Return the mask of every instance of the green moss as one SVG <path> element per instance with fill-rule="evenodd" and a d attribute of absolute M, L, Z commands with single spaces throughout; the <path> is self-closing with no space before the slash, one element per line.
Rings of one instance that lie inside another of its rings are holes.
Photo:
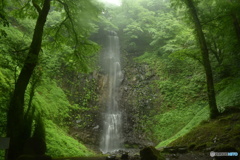
<path fill-rule="evenodd" d="M 226 79 L 228 80 L 222 80 L 224 81 L 217 84 L 218 89 L 219 87 L 221 88 L 221 92 L 217 95 L 217 103 L 218 107 L 222 112 L 224 111 L 226 106 L 235 106 L 240 104 L 240 89 L 239 91 L 240 85 L 240 79 Z M 228 83 L 225 83 L 225 81 L 228 81 Z"/>
<path fill-rule="evenodd" d="M 57 86 L 57 84 L 53 81 L 48 79 L 44 79 L 44 80 L 36 90 L 35 95 L 33 100 L 33 104 L 41 115 L 43 119 L 44 124 L 46 128 L 46 136 L 47 150 L 47 154 L 53 157 L 62 157 L 89 156 L 93 156 L 94 152 L 91 151 L 81 143 L 69 135 L 67 133 L 68 129 L 66 119 L 69 118 L 70 109 L 74 108 L 76 106 L 71 105 L 68 100 L 66 95 L 61 88 Z"/>
<path fill-rule="evenodd" d="M 195 150 L 203 150 L 207 148 L 212 148 L 219 149 L 225 146 L 227 146 L 238 149 L 240 148 L 240 144 L 238 143 L 240 139 L 240 135 L 239 137 L 240 131 L 240 112 L 236 113 L 231 113 L 227 115 L 223 115 L 217 118 L 218 119 L 211 120 L 207 123 L 203 123 L 184 136 L 169 144 L 171 146 L 186 145 Z M 195 147 L 192 147 L 194 143 Z"/>
<path fill-rule="evenodd" d="M 144 63 L 149 65 L 150 70 L 154 72 L 158 78 L 153 82 L 153 86 L 159 90 L 156 93 L 158 98 L 155 104 L 156 106 L 154 111 L 155 115 L 150 120 L 143 122 L 148 124 L 145 125 L 150 127 L 145 129 L 145 130 L 151 138 L 157 142 L 161 141 L 162 142 L 156 146 L 159 147 L 165 146 L 173 141 L 187 133 L 193 128 L 197 126 L 201 121 L 208 119 L 208 115 L 209 113 L 206 100 L 205 85 L 204 73 L 203 71 L 196 62 L 191 59 L 187 58 L 180 60 L 166 54 L 166 55 L 159 56 L 158 54 L 146 52 L 146 53 L 139 57 L 135 59 L 138 63 Z"/>
<path fill-rule="evenodd" d="M 170 121 L 167 123 L 171 124 L 171 126 L 167 125 L 164 127 L 169 127 L 168 130 L 164 130 L 164 128 L 160 129 L 161 128 L 157 128 L 157 129 L 162 131 L 158 133 L 161 137 L 164 133 L 170 137 L 165 136 L 166 140 L 165 140 L 161 142 L 157 145 L 157 148 L 166 146 L 170 143 L 179 138 L 181 139 L 182 136 L 189 132 L 195 127 L 200 124 L 201 121 L 208 119 L 209 115 L 209 112 L 207 107 L 202 108 L 202 110 L 199 106 L 199 110 L 195 109 L 195 115 L 186 115 L 197 106 L 193 106 L 188 108 L 187 109 L 182 111 L 182 112 L 177 109 L 173 111 L 172 112 L 173 115 L 178 115 L 180 116 L 172 117 L 167 117 L 169 118 L 165 120 L 167 121 L 168 120 Z M 185 122 L 186 123 L 181 123 L 181 122 Z M 174 123 L 173 121 L 174 119 Z"/>
<path fill-rule="evenodd" d="M 52 156 L 53 157 L 64 157 L 91 156 L 95 155 L 94 152 L 88 149 L 87 148 L 87 147 L 80 143 L 75 139 L 70 136 L 63 130 L 51 121 L 50 120 L 46 120 L 45 122 L 46 126 L 46 134 L 47 150 L 47 154 Z"/>
<path fill-rule="evenodd" d="M 36 106 L 37 110 L 41 113 L 41 115 L 48 119 L 50 119 L 56 123 L 57 124 L 63 126 L 65 122 L 64 120 L 68 118 L 70 109 L 74 107 L 69 103 L 69 102 L 66 95 L 65 94 L 61 88 L 57 86 L 57 84 L 53 81 L 49 81 L 51 80 L 47 79 L 36 89 L 35 94 L 33 101 L 33 105 Z"/>
<path fill-rule="evenodd" d="M 190 150 L 194 150 L 196 146 L 196 144 L 195 143 L 191 143 L 190 145 L 189 143 L 188 149 Z"/>

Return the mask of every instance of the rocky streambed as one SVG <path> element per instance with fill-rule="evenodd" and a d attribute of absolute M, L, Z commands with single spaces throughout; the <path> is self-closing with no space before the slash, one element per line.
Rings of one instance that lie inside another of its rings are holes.
<path fill-rule="evenodd" d="M 219 157 L 215 158 L 210 156 L 210 152 L 199 152 L 188 151 L 186 147 L 167 147 L 158 149 L 158 150 L 153 147 L 149 146 L 151 147 L 145 147 L 145 148 L 141 150 L 137 149 L 130 149 L 127 151 L 121 151 L 114 153 L 116 154 L 103 155 L 96 157 L 86 157 L 58 158 L 54 160 L 238 160 L 237 157 Z"/>

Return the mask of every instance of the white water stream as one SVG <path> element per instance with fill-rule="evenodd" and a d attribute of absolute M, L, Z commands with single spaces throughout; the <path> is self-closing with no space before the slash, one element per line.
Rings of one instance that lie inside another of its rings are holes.
<path fill-rule="evenodd" d="M 123 78 L 123 75 L 121 69 L 120 61 L 120 57 L 119 40 L 117 34 L 114 32 L 110 32 L 110 34 L 108 37 L 107 48 L 105 52 L 104 53 L 104 61 L 103 68 L 105 72 L 108 76 L 108 95 L 106 99 L 106 110 L 104 114 L 103 115 L 104 122 L 103 123 L 103 132 L 100 144 L 100 150 L 104 153 L 111 153 L 121 149 L 121 145 L 122 139 L 121 135 L 122 131 L 121 132 L 122 124 L 122 115 L 120 109 L 119 111 L 118 103 L 119 95 L 118 93 L 120 84 Z"/>

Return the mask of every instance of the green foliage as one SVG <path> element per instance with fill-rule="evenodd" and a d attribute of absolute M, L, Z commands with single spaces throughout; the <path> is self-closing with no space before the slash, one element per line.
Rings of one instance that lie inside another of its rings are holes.
<path fill-rule="evenodd" d="M 35 120 L 35 124 L 34 131 L 32 137 L 40 139 L 45 141 L 46 137 L 45 124 L 44 126 L 43 118 L 39 115 L 41 114 L 38 114 L 35 119 L 37 120 Z"/>
<path fill-rule="evenodd" d="M 86 147 L 70 136 L 63 130 L 50 120 L 45 120 L 46 132 L 47 152 L 47 154 L 52 156 L 55 157 L 69 157 L 86 156 L 90 156 L 94 155 L 94 153 L 88 149 Z"/>
<path fill-rule="evenodd" d="M 37 70 L 43 72 L 42 81 L 36 89 L 32 104 L 41 115 L 46 125 L 47 144 L 49 149 L 48 154 L 55 156 L 72 156 L 93 155 L 87 149 L 65 133 L 69 121 L 82 120 L 78 127 L 83 128 L 91 123 L 99 109 L 95 103 L 98 99 L 96 93 L 96 83 L 93 78 L 87 82 L 88 76 L 79 73 L 83 71 L 94 71 L 96 59 L 94 55 L 98 49 L 98 45 L 88 40 L 89 36 L 99 28 L 103 31 L 110 30 L 119 31 L 123 49 L 138 55 L 146 53 L 136 59 L 141 65 L 147 63 L 154 72 L 157 78 L 151 84 L 144 86 L 136 84 L 135 89 L 150 87 L 155 93 L 158 98 L 147 105 L 138 106 L 143 120 L 139 121 L 147 134 L 157 141 L 164 141 L 158 146 L 163 146 L 188 132 L 204 119 L 208 118 L 208 112 L 206 108 L 205 76 L 201 64 L 201 60 L 192 29 L 183 4 L 181 0 L 171 0 L 172 7 L 178 8 L 177 13 L 171 9 L 169 1 L 163 0 L 139 0 L 131 1 L 123 0 L 122 7 L 112 9 L 107 8 L 100 17 L 99 27 L 95 23 L 102 8 L 91 1 L 84 1 L 62 0 L 63 4 L 52 0 L 52 8 L 49 14 L 45 28 L 45 33 L 39 63 Z M 197 1 L 199 16 L 203 24 L 203 28 L 206 36 L 211 59 L 217 84 L 216 87 L 218 92 L 217 101 L 219 108 L 223 111 L 225 107 L 239 104 L 239 89 L 240 84 L 239 77 L 239 46 L 233 22 L 233 17 L 239 17 L 239 2 L 234 2 L 209 0 Z M 21 3 L 14 1 L 8 1 L 8 15 L 1 7 L 0 16 L 0 29 L 1 33 L 0 42 L 0 89 L 4 91 L 0 93 L 0 110 L 6 111 L 10 93 L 25 59 L 32 36 L 36 18 L 37 12 L 30 1 L 25 1 Z M 140 96 L 132 102 L 138 102 L 145 99 L 151 99 L 151 95 L 145 95 L 139 91 L 135 92 Z M 5 134 L 4 127 L 6 120 L 6 112 L 1 112 L 0 119 L 3 125 L 1 135 Z M 30 100 L 30 93 L 26 93 L 26 100 Z M 41 7 L 42 1 L 36 1 Z M 80 83 L 79 76 L 83 79 Z M 150 119 L 148 115 L 154 116 Z M 8 18 L 10 23 L 8 27 Z"/>
<path fill-rule="evenodd" d="M 62 57 L 60 58 L 64 61 L 60 61 L 60 63 L 66 63 L 69 69 L 83 71 L 81 72 L 86 72 L 92 69 L 92 63 L 89 63 L 95 60 L 93 55 L 97 52 L 99 48 L 97 44 L 93 42 L 88 39 L 91 33 L 96 32 L 98 28 L 95 23 L 98 21 L 98 15 L 100 12 L 100 7 L 95 4 L 91 1 L 76 1 L 64 0 L 61 4 L 53 3 L 56 9 L 50 12 L 48 18 L 46 25 L 46 39 L 45 44 L 48 49 L 47 51 L 52 57 L 51 52 L 60 52 Z"/>
<path fill-rule="evenodd" d="M 204 89 L 205 87 L 205 82 L 203 69 L 198 62 L 191 58 L 187 56 L 183 55 L 179 56 L 176 52 L 171 52 L 161 55 L 154 53 L 147 52 L 136 59 L 139 63 L 147 63 L 156 73 L 159 78 L 153 82 L 153 86 L 157 87 L 160 95 L 159 103 L 157 103 L 154 110 L 155 114 L 150 118 L 146 119 L 144 124 L 145 131 L 149 137 L 157 142 L 162 141 L 161 146 L 165 145 L 169 143 L 188 132 L 193 128 L 198 125 L 201 121 L 207 119 L 209 113 L 206 106 L 206 97 Z"/>
<path fill-rule="evenodd" d="M 148 107 L 154 109 L 155 115 L 153 120 L 143 115 L 143 122 L 148 119 L 146 124 L 141 122 L 148 133 L 147 135 L 155 135 L 152 139 L 163 140 L 174 137 L 163 143 L 168 143 L 191 130 L 194 126 L 198 125 L 202 120 L 208 118 L 208 113 L 205 103 L 207 99 L 206 88 L 206 83 L 202 60 L 198 44 L 195 38 L 195 34 L 186 8 L 183 1 L 177 0 L 171 0 L 171 5 L 175 12 L 170 7 L 169 1 L 155 1 L 137 0 L 135 1 L 123 1 L 122 7 L 114 11 L 112 23 L 118 25 L 122 43 L 122 47 L 134 56 L 144 54 L 136 59 L 141 65 L 147 63 L 156 74 L 157 78 L 151 85 L 157 87 L 158 90 L 157 97 L 159 97 L 157 106 Z M 236 9 L 239 3 L 235 1 L 218 1 L 212 0 L 196 1 L 194 0 L 203 29 L 206 37 L 208 48 L 210 52 L 210 58 L 217 89 L 217 102 L 220 110 L 223 110 L 227 106 L 239 105 L 239 95 L 238 91 L 239 85 L 239 44 L 236 31 L 236 25 L 239 21 L 240 12 Z M 147 97 L 139 95 L 137 101 Z M 197 116 L 195 115 L 200 109 L 202 114 Z M 143 88 L 146 86 L 135 86 Z"/>
<path fill-rule="evenodd" d="M 170 54 L 167 58 L 167 55 L 159 56 L 153 53 L 147 53 L 136 59 L 140 62 L 145 62 L 149 64 L 155 70 L 159 77 L 159 79 L 155 81 L 155 85 L 159 88 L 161 95 L 163 103 L 161 107 L 163 110 L 168 108 L 184 107 L 194 102 L 196 99 L 201 100 L 207 99 L 204 95 L 204 89 L 205 85 L 204 74 L 202 68 L 195 61 L 190 58 L 186 57 L 186 58 L 180 60 L 173 57 L 174 53 Z"/>
<path fill-rule="evenodd" d="M 51 79 L 45 79 L 45 80 L 36 90 L 35 96 L 33 100 L 33 105 L 36 106 L 37 111 L 44 117 L 52 120 L 59 125 L 63 125 L 64 124 L 64 120 L 70 116 L 68 114 L 71 107 L 70 103 L 69 103 L 65 94 L 62 90 L 61 88 L 57 87 L 57 86 L 56 82 L 52 81 L 49 80 Z"/>
<path fill-rule="evenodd" d="M 213 120 L 204 121 L 204 123 L 202 123 L 187 134 L 172 142 L 169 146 L 175 145 L 178 146 L 189 146 L 189 149 L 194 150 L 203 151 L 206 147 L 208 148 L 212 148 L 215 150 L 230 148 L 231 147 L 230 151 L 234 148 L 238 150 L 240 149 L 239 142 L 238 144 L 239 138 L 239 133 L 240 127 L 239 123 L 240 119 L 239 114 L 239 109 L 238 112 L 224 114 Z"/>
<path fill-rule="evenodd" d="M 6 136 L 6 132 L 7 114 L 7 107 L 9 103 L 9 99 L 11 91 L 12 91 L 14 82 L 13 77 L 14 76 L 11 71 L 5 68 L 0 67 L 0 90 L 1 90 L 0 95 L 0 108 L 1 112 L 0 113 L 0 122 L 1 120 L 0 129 L 0 136 Z M 0 65 L 1 67 L 1 63 L 2 64 L 0 60 Z M 1 58 L 1 53 L 0 56 Z"/>
<path fill-rule="evenodd" d="M 171 142 L 188 133 L 202 121 L 209 118 L 209 112 L 206 105 L 206 95 L 204 91 L 205 85 L 204 73 L 202 68 L 196 60 L 189 56 L 181 55 L 177 52 L 172 52 L 160 56 L 157 54 L 147 52 L 143 55 L 135 59 L 140 63 L 148 63 L 156 72 L 159 77 L 159 79 L 155 81 L 154 85 L 158 87 L 160 92 L 161 102 L 158 109 L 160 112 L 145 122 L 145 132 L 153 139 L 157 141 L 161 141 L 157 147 L 162 147 L 171 143 Z M 223 111 L 225 107 L 237 105 L 239 104 L 239 79 L 228 78 L 215 85 L 218 92 L 217 101 L 219 108 Z"/>
<path fill-rule="evenodd" d="M 217 97 L 217 101 L 218 107 L 222 113 L 224 111 L 226 107 L 231 106 L 235 106 L 240 104 L 240 89 L 239 91 L 240 85 L 240 80 L 238 79 L 226 79 L 221 82 L 217 84 L 217 87 L 220 87 L 221 85 L 221 89 L 223 87 L 225 88 L 221 90 Z"/>
<path fill-rule="evenodd" d="M 2 59 L 1 64 L 1 66 L 7 68 L 11 68 L 12 70 L 16 67 L 21 67 L 26 56 L 26 48 L 27 48 L 30 41 L 30 39 L 29 37 L 24 35 L 21 31 L 14 27 L 10 27 L 12 26 L 5 28 L 2 29 L 9 35 L 5 37 L 0 39 L 1 55 Z"/>
<path fill-rule="evenodd" d="M 44 80 L 35 88 L 34 81 L 32 76 L 32 82 L 28 86 L 26 94 L 20 96 L 25 96 L 25 106 L 24 127 L 25 135 L 22 136 L 23 141 L 31 136 L 45 139 L 44 122 L 52 120 L 52 129 L 56 124 L 66 131 L 61 132 L 65 141 L 60 141 L 59 144 L 67 143 L 70 148 L 78 148 L 71 153 L 66 150 L 58 150 L 59 146 L 52 146 L 52 154 L 56 156 L 71 155 L 88 155 L 87 149 L 78 142 L 73 139 L 67 139 L 68 135 L 64 135 L 67 130 L 67 123 L 66 119 L 69 119 L 70 110 L 74 107 L 69 102 L 64 92 L 59 88 L 54 80 L 50 78 L 57 77 L 61 66 L 67 66 L 69 70 L 74 70 L 87 71 L 89 67 L 91 70 L 93 65 L 88 65 L 87 63 L 95 60 L 93 54 L 97 52 L 98 45 L 88 40 L 91 33 L 97 30 L 95 22 L 98 18 L 100 10 L 92 1 L 77 1 L 65 0 L 61 1 L 55 1 L 51 3 L 52 7 L 44 31 L 43 41 L 41 49 L 39 64 L 36 69 L 43 77 L 36 77 Z M 43 0 L 25 1 L 21 2 L 15 1 L 9 1 L 6 6 L 8 15 L 3 12 L 3 6 L 1 6 L 0 19 L 1 26 L 0 27 L 1 34 L 0 45 L 0 76 L 0 86 L 5 92 L 0 94 L 1 110 L 0 119 L 2 123 L 0 135 L 5 135 L 6 119 L 6 114 L 10 96 L 10 92 L 12 92 L 15 81 L 17 78 L 20 70 L 25 62 L 26 56 L 28 52 L 29 46 L 32 40 L 33 31 L 39 11 L 43 4 Z M 6 17 L 9 18 L 10 26 L 7 27 Z M 82 149 L 87 153 L 79 152 L 79 149 Z M 55 131 L 54 135 L 58 136 L 58 131 Z M 22 115 L 18 114 L 20 120 Z M 91 95 L 87 94 L 87 99 Z M 75 147 L 80 144 L 79 148 Z M 57 73 L 52 73 L 57 70 Z"/>
<path fill-rule="evenodd" d="M 158 149 L 160 147 L 164 147 L 168 145 L 172 142 L 188 133 L 197 126 L 203 121 L 209 119 L 209 111 L 207 106 L 205 107 L 201 107 L 205 105 L 203 104 L 193 104 L 193 105 L 187 108 L 173 110 L 165 113 L 162 115 L 158 115 L 162 117 L 163 118 L 158 119 L 159 121 L 160 126 L 155 127 L 156 135 L 159 139 L 163 140 L 157 145 Z M 173 119 L 169 119 L 168 115 L 173 115 L 175 116 L 171 118 Z M 159 127 L 164 125 L 164 128 Z"/>
<path fill-rule="evenodd" d="M 44 78 L 44 79 L 35 90 L 35 95 L 33 99 L 33 104 L 36 108 L 36 113 L 41 112 L 41 118 L 37 116 L 32 125 L 35 125 L 35 131 L 32 135 L 39 137 L 44 137 L 43 127 L 41 121 L 43 121 L 46 128 L 46 140 L 48 149 L 47 154 L 57 157 L 68 156 L 89 156 L 95 154 L 90 151 L 84 146 L 76 140 L 68 135 L 66 132 L 67 128 L 66 123 L 67 123 L 66 119 L 70 117 L 69 114 L 69 110 L 74 108 L 68 101 L 66 96 L 62 89 L 57 86 L 56 82 L 48 78 Z M 1 92 L 1 99 L 0 97 L 1 105 L 1 111 L 7 111 L 6 107 L 8 103 L 10 90 L 12 90 L 13 76 L 10 70 L 6 69 L 0 68 L 1 79 L 0 87 L 6 92 Z M 0 112 L 1 124 L 1 131 L 0 129 L 1 136 L 4 136 L 5 130 L 4 126 L 6 125 L 6 112 Z M 29 92 L 27 92 L 26 100 L 29 96 Z"/>
<path fill-rule="evenodd" d="M 84 130 L 90 126 L 95 125 L 95 119 L 98 114 L 100 109 L 97 105 L 98 97 L 96 91 L 97 84 L 96 80 L 92 78 L 87 75 L 81 75 L 81 79 L 79 75 L 76 79 L 74 78 L 70 81 L 66 79 L 63 79 L 62 84 L 67 85 L 71 88 L 72 88 L 70 92 L 66 87 L 64 90 L 66 92 L 71 103 L 75 107 L 71 108 L 70 107 L 70 112 L 71 116 L 69 117 L 70 125 L 73 126 L 77 127 Z M 82 123 L 75 123 L 76 121 Z"/>

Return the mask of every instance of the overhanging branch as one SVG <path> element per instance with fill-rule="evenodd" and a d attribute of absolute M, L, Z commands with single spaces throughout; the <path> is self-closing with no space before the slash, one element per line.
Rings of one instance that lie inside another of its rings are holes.
<path fill-rule="evenodd" d="M 73 31 L 76 43 L 75 45 L 75 49 L 76 49 L 78 42 L 78 36 L 76 35 L 78 35 L 75 29 L 72 17 L 71 18 L 70 11 L 68 5 L 60 0 L 57 0 L 58 2 L 64 6 L 64 10 L 66 11 L 67 17 L 65 20 L 69 19 L 70 21 L 71 26 Z"/>
<path fill-rule="evenodd" d="M 77 57 L 77 58 L 82 59 L 77 53 L 77 47 L 79 43 L 78 35 L 74 26 L 73 20 L 71 16 L 69 8 L 67 4 L 60 0 L 57 0 L 59 3 L 63 5 L 65 11 L 67 16 L 63 22 L 67 20 L 68 18 L 70 21 L 71 26 L 74 36 L 75 40 L 74 53 Z"/>
<path fill-rule="evenodd" d="M 32 0 L 32 3 L 33 5 L 36 9 L 39 14 L 41 13 L 41 9 L 39 5 L 34 1 L 36 0 Z"/>

